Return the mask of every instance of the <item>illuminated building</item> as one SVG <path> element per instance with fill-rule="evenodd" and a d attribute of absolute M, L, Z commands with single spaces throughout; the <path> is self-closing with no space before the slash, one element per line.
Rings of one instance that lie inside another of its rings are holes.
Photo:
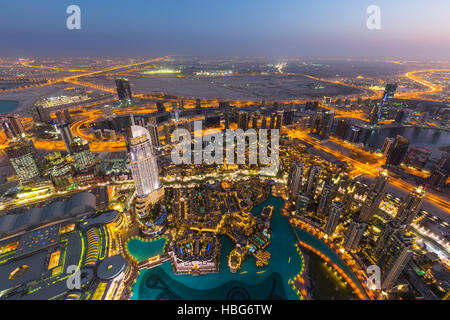
<path fill-rule="evenodd" d="M 356 143 L 357 143 L 360 135 L 361 129 L 357 127 L 352 127 L 350 133 L 349 142 Z"/>
<path fill-rule="evenodd" d="M 344 140 L 347 138 L 347 134 L 349 130 L 351 127 L 351 121 L 348 119 L 340 119 L 338 122 L 335 135 L 340 138 Z"/>
<path fill-rule="evenodd" d="M 169 145 L 171 142 L 171 135 L 169 126 L 166 122 L 166 124 L 164 124 L 164 131 L 165 141 L 165 145 Z"/>
<path fill-rule="evenodd" d="M 70 125 L 67 123 L 63 123 L 58 125 L 58 128 L 65 146 L 67 151 L 70 153 L 72 153 L 73 136 L 72 133 L 70 129 Z"/>
<path fill-rule="evenodd" d="M 328 214 L 328 210 L 330 209 L 330 206 L 336 194 L 335 189 L 335 185 L 331 183 L 326 183 L 321 193 L 321 195 L 317 212 L 319 216 L 324 217 Z"/>
<path fill-rule="evenodd" d="M 298 161 L 293 161 L 290 166 L 289 174 L 288 178 L 287 185 L 289 196 L 290 199 L 293 200 L 297 197 L 300 190 L 302 186 L 303 181 L 304 165 L 302 162 Z"/>
<path fill-rule="evenodd" d="M 409 146 L 409 141 L 405 138 L 399 135 L 397 135 L 394 142 L 392 147 L 391 147 L 387 156 L 386 165 L 391 165 L 396 166 L 400 165 L 404 158 L 408 150 Z"/>
<path fill-rule="evenodd" d="M 224 116 L 225 126 L 225 130 L 229 129 L 230 118 L 229 109 L 229 102 L 225 102 L 221 101 L 223 102 L 219 102 L 219 109 L 222 110 L 223 110 Z"/>
<path fill-rule="evenodd" d="M 161 146 L 161 144 L 159 135 L 158 126 L 157 125 L 153 123 L 149 123 L 147 126 L 147 130 L 149 131 L 151 138 L 151 142 L 152 146 L 157 147 Z"/>
<path fill-rule="evenodd" d="M 84 171 L 89 169 L 93 167 L 94 163 L 94 156 L 90 150 L 88 142 L 77 137 L 73 141 L 71 146 L 72 154 L 74 160 L 74 164 L 75 168 L 79 171 Z"/>
<path fill-rule="evenodd" d="M 333 123 L 334 119 L 335 113 L 334 111 L 322 111 L 324 112 L 319 112 L 314 116 L 312 125 L 311 129 L 311 133 L 319 135 L 322 139 L 325 139 L 329 137 Z"/>
<path fill-rule="evenodd" d="M 166 111 L 166 109 L 163 103 L 159 101 L 156 104 L 158 112 L 161 113 L 165 113 Z"/>
<path fill-rule="evenodd" d="M 290 110 L 284 113 L 284 125 L 291 125 L 294 121 L 294 117 L 295 115 L 294 111 Z"/>
<path fill-rule="evenodd" d="M 160 182 L 156 156 L 154 155 L 149 131 L 142 127 L 133 125 L 131 128 L 129 137 L 127 137 L 127 147 L 131 163 L 131 169 L 136 191 L 136 195 L 140 204 L 139 208 L 144 211 L 148 203 L 154 203 L 159 200 L 161 194 L 158 190 L 162 189 Z"/>
<path fill-rule="evenodd" d="M 309 197 L 314 198 L 319 181 L 321 172 L 322 171 L 322 167 L 313 165 L 315 166 L 310 167 L 308 175 L 308 179 L 305 186 L 305 192 Z"/>
<path fill-rule="evenodd" d="M 7 116 L 7 119 L 3 124 L 7 137 L 11 139 L 14 138 L 19 138 L 24 137 L 25 133 L 25 131 L 23 127 L 20 119 L 18 115 L 11 115 Z"/>
<path fill-rule="evenodd" d="M 276 129 L 277 129 L 281 131 L 283 125 L 284 119 L 284 111 L 280 111 L 282 110 L 278 111 L 277 112 L 276 125 Z"/>
<path fill-rule="evenodd" d="M 132 99 L 132 95 L 130 85 L 128 79 L 120 78 L 115 80 L 118 96 L 120 101 L 129 103 Z"/>
<path fill-rule="evenodd" d="M 361 208 L 359 219 L 364 222 L 369 222 L 373 215 L 377 213 L 379 206 L 385 195 L 387 186 L 389 185 L 389 177 L 386 171 L 381 171 L 375 179 L 374 183 L 371 186 L 367 196 Z"/>
<path fill-rule="evenodd" d="M 345 192 L 342 200 L 343 210 L 344 212 L 348 212 L 350 209 L 354 199 L 354 195 L 356 187 L 354 183 L 354 181 L 353 181 L 346 187 Z"/>
<path fill-rule="evenodd" d="M 402 233 L 394 233 L 388 237 L 385 245 L 382 249 L 376 264 L 381 268 L 381 289 L 388 289 L 392 287 L 400 274 L 405 267 L 412 255 L 412 238 L 401 234 Z"/>
<path fill-rule="evenodd" d="M 60 152 L 55 152 L 50 154 L 45 157 L 47 161 L 47 165 L 48 167 L 51 180 L 56 190 L 59 191 L 66 190 L 74 187 L 74 183 L 73 176 L 72 167 L 71 163 L 67 159 L 67 158 L 62 156 Z"/>
<path fill-rule="evenodd" d="M 397 89 L 398 85 L 396 84 L 387 84 L 382 98 L 382 106 L 383 106 L 390 103 L 393 99 Z"/>
<path fill-rule="evenodd" d="M 435 187 L 444 186 L 449 176 L 450 168 L 450 158 L 448 154 L 443 156 L 437 164 L 433 166 L 429 180 L 430 184 Z"/>
<path fill-rule="evenodd" d="M 387 223 L 385 225 L 383 230 L 379 236 L 376 243 L 374 248 L 374 252 L 373 257 L 374 255 L 375 260 L 378 260 L 390 236 L 397 232 L 401 230 L 400 226 L 398 222 L 394 220 Z"/>
<path fill-rule="evenodd" d="M 38 120 L 43 123 L 50 123 L 51 121 L 50 113 L 48 111 L 45 107 L 41 106 L 36 106 L 36 113 L 38 117 Z"/>
<path fill-rule="evenodd" d="M 296 210 L 299 215 L 304 215 L 307 213 L 309 204 L 310 202 L 310 198 L 301 194 L 297 197 L 296 204 Z"/>
<path fill-rule="evenodd" d="M 347 250 L 352 250 L 357 248 L 360 242 L 364 232 L 367 226 L 367 224 L 362 222 L 353 220 L 350 224 L 350 225 L 347 231 L 345 239 L 343 243 L 343 247 Z"/>
<path fill-rule="evenodd" d="M 248 128 L 249 120 L 249 116 L 248 112 L 244 111 L 239 111 L 238 114 L 238 128 L 244 130 L 245 132 Z"/>
<path fill-rule="evenodd" d="M 37 157 L 35 149 L 32 141 L 24 139 L 20 139 L 9 144 L 9 145 L 5 150 L 6 155 L 13 170 L 20 182 L 22 184 L 31 182 L 41 176 L 37 163 Z"/>
<path fill-rule="evenodd" d="M 409 165 L 418 169 L 423 169 L 428 161 L 430 156 L 431 156 L 431 152 L 429 149 L 414 146 L 409 149 L 405 161 L 405 165 Z"/>
<path fill-rule="evenodd" d="M 408 195 L 405 201 L 403 202 L 396 215 L 395 218 L 400 224 L 408 228 L 416 217 L 419 211 L 424 199 L 426 193 L 420 185 L 419 187 L 411 191 Z"/>
<path fill-rule="evenodd" d="M 340 201 L 336 201 L 332 203 L 327 220 L 325 228 L 325 232 L 329 235 L 333 234 L 338 224 L 341 213 L 343 209 L 342 203 Z"/>
<path fill-rule="evenodd" d="M 394 140 L 393 138 L 386 137 L 386 138 L 381 149 L 381 154 L 382 152 L 384 156 L 386 156 L 388 155 L 390 151 L 392 146 L 393 146 Z"/>
<path fill-rule="evenodd" d="M 275 129 L 276 121 L 276 114 L 274 113 L 272 113 L 270 119 L 270 129 Z"/>

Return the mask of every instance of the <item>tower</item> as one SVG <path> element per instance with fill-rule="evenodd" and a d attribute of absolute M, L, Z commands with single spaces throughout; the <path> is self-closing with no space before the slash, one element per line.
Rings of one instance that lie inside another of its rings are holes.
<path fill-rule="evenodd" d="M 131 169 L 137 197 L 141 198 L 145 198 L 152 194 L 155 191 L 161 188 L 156 156 L 153 153 L 153 149 L 151 143 L 151 137 L 148 131 L 143 127 L 132 125 L 130 134 L 127 140 L 127 147 L 131 163 Z"/>
<path fill-rule="evenodd" d="M 116 85 L 117 89 L 118 97 L 121 102 L 125 102 L 127 103 L 131 102 L 132 98 L 132 95 L 129 80 L 124 78 L 120 78 L 115 80 Z"/>
<path fill-rule="evenodd" d="M 32 140 L 20 139 L 9 144 L 9 146 L 5 149 L 5 153 L 14 172 L 18 178 L 21 184 L 25 184 L 31 182 L 36 179 L 40 177 L 40 172 L 36 161 L 37 157 L 35 149 Z"/>
<path fill-rule="evenodd" d="M 421 185 L 419 187 L 411 191 L 408 195 L 406 199 L 402 204 L 397 213 L 394 219 L 400 224 L 408 228 L 416 217 L 418 213 L 423 202 L 426 193 Z"/>
<path fill-rule="evenodd" d="M 403 160 L 404 159 L 409 147 L 409 141 L 405 138 L 399 135 L 397 135 L 394 142 L 387 155 L 386 165 L 392 165 L 396 166 L 400 165 Z"/>
<path fill-rule="evenodd" d="M 326 183 L 322 191 L 317 212 L 319 216 L 324 217 L 328 214 L 328 211 L 332 202 L 332 201 L 335 197 L 335 185 L 331 183 Z"/>
<path fill-rule="evenodd" d="M 311 166 L 309 170 L 308 179 L 306 185 L 305 192 L 310 198 L 314 198 L 316 190 L 319 180 L 322 169 L 322 167 L 314 165 L 312 166 Z"/>
<path fill-rule="evenodd" d="M 296 199 L 302 186 L 303 179 L 304 165 L 302 162 L 298 161 L 293 161 L 290 166 L 289 174 L 288 179 L 287 186 L 290 200 L 291 199 L 292 200 Z"/>
<path fill-rule="evenodd" d="M 350 225 L 347 231 L 345 239 L 343 243 L 343 247 L 347 250 L 352 250 L 357 248 L 360 242 L 364 232 L 367 226 L 367 224 L 362 222 L 353 220 L 350 224 Z"/>
<path fill-rule="evenodd" d="M 331 204 L 331 206 L 325 228 L 325 232 L 329 235 L 333 234 L 338 224 L 341 213 L 343 209 L 342 203 L 340 201 L 336 201 Z"/>
<path fill-rule="evenodd" d="M 61 135 L 63 141 L 67 151 L 70 153 L 72 153 L 72 149 L 73 137 L 72 133 L 70 129 L 70 125 L 67 123 L 62 123 L 57 126 Z"/>
<path fill-rule="evenodd" d="M 361 208 L 359 219 L 364 222 L 369 222 L 369 221 L 377 211 L 381 202 L 384 198 L 387 186 L 389 185 L 389 177 L 386 171 L 382 171 L 375 179 L 374 183 L 371 186 L 368 194 Z"/>
<path fill-rule="evenodd" d="M 384 247 L 383 248 L 377 261 L 377 265 L 380 267 L 381 273 L 381 289 L 388 289 L 392 287 L 400 274 L 405 267 L 412 255 L 412 237 L 409 237 L 397 232 L 389 236 Z"/>

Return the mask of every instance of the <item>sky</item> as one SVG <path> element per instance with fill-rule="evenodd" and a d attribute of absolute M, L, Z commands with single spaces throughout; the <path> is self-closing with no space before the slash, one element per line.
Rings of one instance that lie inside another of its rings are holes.
<path fill-rule="evenodd" d="M 39 56 L 113 56 L 150 57 L 166 55 L 192 55 L 208 57 L 242 56 L 251 57 L 365 58 L 435 60 L 450 60 L 450 0 L 134 0 L 13 0 L 0 0 L 0 56 L 34 57 Z M 69 30 L 66 26 L 67 15 L 66 10 L 69 5 L 78 5 L 81 10 L 81 30 Z M 370 15 L 366 12 L 368 5 L 378 5 L 380 9 L 381 30 L 369 30 L 365 24 Z"/>

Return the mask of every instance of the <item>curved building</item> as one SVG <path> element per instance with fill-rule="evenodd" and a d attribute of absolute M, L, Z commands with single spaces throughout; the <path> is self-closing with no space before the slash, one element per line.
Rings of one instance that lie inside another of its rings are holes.
<path fill-rule="evenodd" d="M 149 131 L 143 127 L 134 125 L 131 126 L 130 134 L 127 140 L 127 147 L 130 159 L 131 170 L 135 186 L 137 199 L 136 202 L 136 211 L 141 217 L 146 215 L 146 208 L 149 203 L 155 203 L 160 199 L 163 194 L 163 190 L 160 182 L 156 156 L 153 152 L 153 148 L 151 142 L 151 137 Z"/>

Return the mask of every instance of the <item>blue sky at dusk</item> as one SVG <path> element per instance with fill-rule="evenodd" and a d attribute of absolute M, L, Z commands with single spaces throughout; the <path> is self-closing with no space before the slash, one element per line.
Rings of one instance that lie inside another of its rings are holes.
<path fill-rule="evenodd" d="M 10 1 L 0 0 L 0 56 L 56 56 L 60 55 L 83 56 L 152 56 L 170 54 L 210 56 L 266 56 L 270 57 L 373 58 L 450 59 L 450 0 L 444 0 L 269 0 L 90 0 L 76 1 L 54 0 L 27 1 L 21 0 Z M 66 8 L 73 3 L 81 7 L 81 30 L 67 30 L 66 25 Z M 366 9 L 371 3 L 381 7 L 381 30 L 367 30 L 366 25 Z"/>

